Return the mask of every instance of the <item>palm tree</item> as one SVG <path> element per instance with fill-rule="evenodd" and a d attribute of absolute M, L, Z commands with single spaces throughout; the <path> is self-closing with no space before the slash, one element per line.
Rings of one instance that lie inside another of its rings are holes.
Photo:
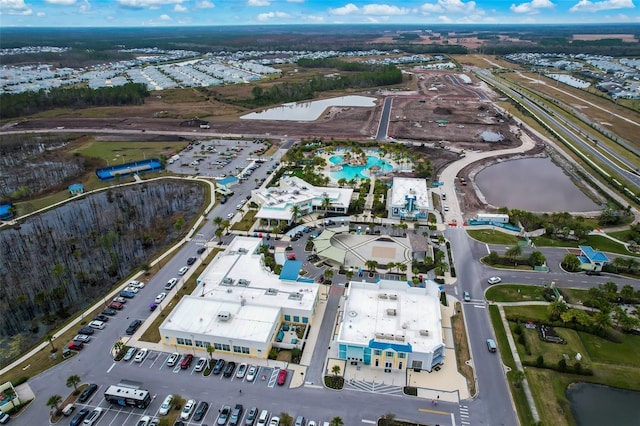
<path fill-rule="evenodd" d="M 214 231 L 214 235 L 219 239 L 219 242 L 222 242 L 222 237 L 224 233 L 223 229 L 222 228 L 218 228 Z"/>
<path fill-rule="evenodd" d="M 62 401 L 62 397 L 61 396 L 56 394 L 57 395 L 53 395 L 47 400 L 46 405 L 51 408 L 55 408 L 56 412 L 60 412 L 60 408 L 59 405 Z"/>
<path fill-rule="evenodd" d="M 344 422 L 341 418 L 337 416 L 332 418 L 329 424 L 331 426 L 344 426 Z"/>
<path fill-rule="evenodd" d="M 48 341 L 50 344 L 52 349 L 51 350 L 52 354 L 53 353 L 57 351 L 57 348 L 54 346 L 53 341 L 54 338 L 52 334 L 47 334 L 45 337 Z"/>
<path fill-rule="evenodd" d="M 392 272 L 394 268 L 398 267 L 399 263 L 392 262 L 388 262 L 387 265 L 388 270 L 391 272 Z"/>
<path fill-rule="evenodd" d="M 603 330 L 612 326 L 612 321 L 611 317 L 608 313 L 602 312 L 597 312 L 593 317 L 593 321 L 596 328 L 599 331 Z"/>
<path fill-rule="evenodd" d="M 568 310 L 568 306 L 567 305 L 564 301 L 557 300 L 553 302 L 548 306 L 549 319 L 550 318 L 551 320 L 555 320 L 559 319 L 562 314 Z"/>
<path fill-rule="evenodd" d="M 116 354 L 116 355 L 120 353 L 124 347 L 125 346 L 123 342 L 120 340 L 119 340 L 115 342 L 113 348 Z"/>
<path fill-rule="evenodd" d="M 365 263 L 366 266 L 372 274 L 375 272 L 375 268 L 378 266 L 378 262 L 374 260 L 367 260 Z"/>
<path fill-rule="evenodd" d="M 327 196 L 325 196 L 322 201 L 321 206 L 321 207 L 324 211 L 324 217 L 328 216 L 327 215 L 327 211 L 331 204 L 331 199 Z"/>
<path fill-rule="evenodd" d="M 408 267 L 407 266 L 405 263 L 397 263 L 396 266 L 399 270 L 399 271 L 404 272 L 406 271 Z"/>
<path fill-rule="evenodd" d="M 505 251 L 504 255 L 512 260 L 514 260 L 521 255 L 522 251 L 522 249 L 519 245 L 515 245 Z"/>
<path fill-rule="evenodd" d="M 213 219 L 213 223 L 216 227 L 220 227 L 224 220 L 222 217 L 218 216 L 217 216 Z"/>
<path fill-rule="evenodd" d="M 209 356 L 208 365 L 209 368 L 209 361 L 212 361 L 213 357 L 212 359 L 213 354 L 215 351 L 215 347 L 211 345 L 207 345 L 206 350 Z"/>
<path fill-rule="evenodd" d="M 331 280 L 331 279 L 334 275 L 334 273 L 332 269 L 326 269 L 323 273 L 325 280 Z"/>
<path fill-rule="evenodd" d="M 221 225 L 224 230 L 228 229 L 230 225 L 230 221 L 228 220 L 223 220 L 223 223 L 222 221 Z"/>
<path fill-rule="evenodd" d="M 72 375 L 67 378 L 66 385 L 68 388 L 73 387 L 74 389 L 74 394 L 78 393 L 77 385 L 81 382 L 81 379 L 79 375 Z"/>
<path fill-rule="evenodd" d="M 299 205 L 292 205 L 291 210 L 290 208 L 293 218 L 293 223 L 296 224 L 301 213 L 301 209 Z"/>

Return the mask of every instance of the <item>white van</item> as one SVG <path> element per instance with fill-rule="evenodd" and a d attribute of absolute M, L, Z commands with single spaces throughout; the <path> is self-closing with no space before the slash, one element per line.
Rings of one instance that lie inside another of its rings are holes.
<path fill-rule="evenodd" d="M 95 423 L 102 413 L 103 409 L 99 407 L 97 407 L 85 418 L 84 423 L 84 425 L 91 426 Z"/>
<path fill-rule="evenodd" d="M 258 418 L 257 425 L 262 426 L 266 426 L 269 419 L 269 414 L 268 410 L 262 410 Z"/>
<path fill-rule="evenodd" d="M 97 329 L 104 329 L 105 325 L 106 324 L 102 321 L 94 320 L 95 321 L 91 321 L 88 325 L 89 327 Z"/>

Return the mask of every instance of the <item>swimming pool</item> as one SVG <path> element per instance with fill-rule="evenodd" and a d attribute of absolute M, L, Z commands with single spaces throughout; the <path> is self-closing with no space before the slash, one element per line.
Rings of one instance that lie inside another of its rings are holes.
<path fill-rule="evenodd" d="M 380 172 L 387 172 L 393 169 L 392 165 L 387 160 L 374 156 L 368 156 L 366 165 L 354 166 L 346 164 L 342 164 L 342 170 L 330 172 L 330 176 L 333 180 L 337 181 L 343 178 L 347 180 L 369 178 L 369 169 L 374 166 L 380 167 Z M 343 162 L 343 155 L 334 155 L 328 159 L 332 164 L 337 165 Z"/>

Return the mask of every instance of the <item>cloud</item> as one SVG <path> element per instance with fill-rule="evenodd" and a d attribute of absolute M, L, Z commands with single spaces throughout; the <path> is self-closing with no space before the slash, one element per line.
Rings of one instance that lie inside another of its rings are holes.
<path fill-rule="evenodd" d="M 538 13 L 539 9 L 548 8 L 553 8 L 555 5 L 549 0 L 534 0 L 522 3 L 517 5 L 512 3 L 510 9 L 513 13 L 522 14 L 533 14 Z"/>
<path fill-rule="evenodd" d="M 215 4 L 208 0 L 204 0 L 196 2 L 196 9 L 208 9 L 215 8 Z"/>
<path fill-rule="evenodd" d="M 90 10 L 91 12 L 92 7 L 88 0 L 84 0 L 82 4 L 79 7 L 79 11 L 82 13 L 88 13 Z"/>
<path fill-rule="evenodd" d="M 439 20 L 444 23 L 452 23 L 453 21 L 452 19 L 445 15 L 442 15 L 438 17 Z"/>
<path fill-rule="evenodd" d="M 162 21 L 171 21 L 172 19 L 169 15 L 165 14 L 161 14 L 159 19 Z"/>
<path fill-rule="evenodd" d="M 0 15 L 30 15 L 34 12 L 29 6 L 24 3 L 24 0 L 0 0 Z"/>
<path fill-rule="evenodd" d="M 476 6 L 476 2 L 474 1 L 463 2 L 462 0 L 437 0 L 437 3 L 425 3 L 419 7 L 423 13 L 439 13 L 443 12 L 464 13 L 468 13 L 474 10 Z M 439 19 L 445 18 L 450 19 L 444 15 L 439 17 Z M 450 22 L 445 20 L 442 22 Z"/>
<path fill-rule="evenodd" d="M 247 3 L 248 6 L 256 6 L 261 7 L 268 6 L 271 4 L 270 1 L 266 0 L 248 0 Z"/>
<path fill-rule="evenodd" d="M 35 15 L 38 17 L 45 17 L 46 15 L 47 14 L 43 12 L 39 12 Z"/>
<path fill-rule="evenodd" d="M 325 21 L 325 19 L 323 16 L 317 15 L 304 15 L 301 17 L 301 21 L 316 23 L 320 23 Z"/>
<path fill-rule="evenodd" d="M 173 10 L 180 13 L 188 11 L 188 9 L 180 4 L 176 4 Z"/>
<path fill-rule="evenodd" d="M 182 4 L 185 0 L 117 0 L 118 4 L 123 7 L 133 9 L 143 9 L 145 8 L 156 9 L 164 5 L 169 5 Z"/>
<path fill-rule="evenodd" d="M 398 6 L 382 4 L 369 4 L 362 7 L 362 12 L 366 15 L 405 15 L 409 13 L 409 9 L 403 8 L 398 7 Z"/>
<path fill-rule="evenodd" d="M 276 11 L 277 12 L 272 12 L 260 13 L 257 18 L 260 22 L 268 21 L 275 18 L 277 18 L 284 19 L 292 17 L 288 13 Z"/>
<path fill-rule="evenodd" d="M 56 5 L 67 6 L 74 5 L 76 2 L 76 0 L 45 0 L 46 3 Z"/>
<path fill-rule="evenodd" d="M 610 10 L 628 8 L 634 8 L 633 0 L 609 0 L 599 1 L 581 0 L 570 8 L 570 12 L 597 12 L 605 10 Z"/>
<path fill-rule="evenodd" d="M 333 9 L 331 8 L 329 9 L 329 13 L 333 15 L 346 15 L 354 13 L 358 11 L 359 11 L 358 7 L 353 4 L 354 3 L 350 3 L 342 7 Z"/>
<path fill-rule="evenodd" d="M 302 3 L 306 0 L 286 0 L 287 2 L 292 3 Z"/>

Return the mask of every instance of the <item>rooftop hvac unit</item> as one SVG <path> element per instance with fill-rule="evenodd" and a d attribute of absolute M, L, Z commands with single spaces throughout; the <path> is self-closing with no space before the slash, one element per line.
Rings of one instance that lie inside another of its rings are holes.
<path fill-rule="evenodd" d="M 266 292 L 266 294 L 271 295 L 276 295 L 278 294 L 278 290 L 274 288 L 268 288 Z"/>
<path fill-rule="evenodd" d="M 424 329 L 422 330 L 420 330 L 419 333 L 421 336 L 427 336 L 429 335 L 429 331 Z"/>
<path fill-rule="evenodd" d="M 246 287 L 248 286 L 250 282 L 248 280 L 244 279 L 239 279 L 237 285 L 240 286 Z"/>
<path fill-rule="evenodd" d="M 388 296 L 390 300 L 397 300 L 398 298 L 397 294 L 389 294 Z"/>
<path fill-rule="evenodd" d="M 234 281 L 235 280 L 229 277 L 227 277 L 222 280 L 222 285 L 233 285 Z"/>
<path fill-rule="evenodd" d="M 245 306 L 246 304 L 246 299 L 242 297 L 241 298 L 240 302 L 241 306 Z"/>
<path fill-rule="evenodd" d="M 387 299 L 387 294 L 385 293 L 379 293 L 378 296 L 379 299 Z"/>
<path fill-rule="evenodd" d="M 236 251 L 239 253 L 246 254 L 248 252 L 246 248 L 240 247 L 242 248 L 240 248 Z"/>
<path fill-rule="evenodd" d="M 302 294 L 297 292 L 294 292 L 289 294 L 288 298 L 294 300 L 301 300 L 302 298 Z"/>
<path fill-rule="evenodd" d="M 387 315 L 392 316 L 396 316 L 396 309 L 387 309 L 386 311 Z"/>
<path fill-rule="evenodd" d="M 375 338 L 378 339 L 385 339 L 386 337 L 387 336 L 383 333 L 375 333 Z"/>
<path fill-rule="evenodd" d="M 396 335 L 395 338 L 396 341 L 403 341 L 405 340 L 405 336 L 403 335 Z"/>
<path fill-rule="evenodd" d="M 226 311 L 222 311 L 224 312 L 219 312 L 217 316 L 219 321 L 227 321 L 229 320 L 231 316 L 230 312 Z"/>

